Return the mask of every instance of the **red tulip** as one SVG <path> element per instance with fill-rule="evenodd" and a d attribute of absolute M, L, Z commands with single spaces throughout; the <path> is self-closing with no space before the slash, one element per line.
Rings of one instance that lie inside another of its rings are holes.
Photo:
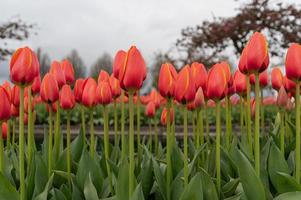
<path fill-rule="evenodd" d="M 194 101 L 190 102 L 189 102 L 186 107 L 188 109 L 186 110 L 192 111 L 196 109 L 196 107 Z"/>
<path fill-rule="evenodd" d="M 245 56 L 245 62 L 246 70 L 250 73 L 258 72 L 262 72 L 268 68 L 269 62 L 268 45 L 264 35 L 258 32 L 255 32 L 251 37 L 248 43 L 245 48 L 246 48 Z"/>
<path fill-rule="evenodd" d="M 101 81 L 98 85 L 96 89 L 96 96 L 97 102 L 103 105 L 107 105 L 107 104 L 111 103 L 112 99 L 112 94 L 110 86 L 108 82 L 106 81 Z"/>
<path fill-rule="evenodd" d="M 121 67 L 122 69 L 125 63 L 126 55 L 127 53 L 125 51 L 121 50 L 120 51 L 119 50 L 115 56 L 113 66 L 113 73 L 115 78 L 119 79 L 119 71 Z"/>
<path fill-rule="evenodd" d="M 2 138 L 5 140 L 7 137 L 7 123 L 5 122 L 3 122 L 2 125 L 1 129 L 2 127 Z"/>
<path fill-rule="evenodd" d="M 53 103 L 50 105 L 51 104 L 46 104 L 46 107 L 48 114 L 51 108 L 51 110 L 54 114 L 55 113 L 57 112 L 57 103 Z"/>
<path fill-rule="evenodd" d="M 109 79 L 109 83 L 112 91 L 112 96 L 114 99 L 118 98 L 121 94 L 121 90 L 119 80 L 112 75 L 111 75 Z"/>
<path fill-rule="evenodd" d="M 222 66 L 220 63 L 218 63 L 213 66 L 209 72 L 208 76 L 206 92 L 207 92 L 207 98 L 215 100 L 217 99 L 219 100 L 223 98 L 224 96 L 224 94 L 227 84 L 226 76 Z"/>
<path fill-rule="evenodd" d="M 11 97 L 11 101 L 12 103 L 15 107 L 19 107 L 20 103 L 20 87 L 16 85 L 14 85 L 12 89 Z"/>
<path fill-rule="evenodd" d="M 25 97 L 24 95 L 24 112 L 27 113 L 28 113 L 29 110 L 28 109 L 29 106 L 28 105 L 29 101 L 28 96 L 27 94 Z M 33 112 L 34 109 L 34 105 L 35 107 L 34 102 L 33 100 L 31 103 L 31 109 Z"/>
<path fill-rule="evenodd" d="M 57 83 L 59 87 L 60 88 L 67 83 L 66 82 L 66 81 L 64 72 L 61 65 L 58 61 L 53 61 L 50 68 L 49 72 L 56 78 L 57 82 Z"/>
<path fill-rule="evenodd" d="M 300 45 L 296 43 L 292 43 L 287 52 L 285 65 L 286 71 L 286 77 L 294 81 L 299 80 L 301 79 L 301 45 Z"/>
<path fill-rule="evenodd" d="M 149 101 L 150 101 L 154 102 L 155 106 L 155 107 L 157 110 L 160 106 L 161 101 L 160 94 L 153 88 L 149 96 Z"/>
<path fill-rule="evenodd" d="M 283 86 L 283 76 L 281 71 L 280 68 L 276 67 L 278 68 L 273 68 L 271 72 L 271 76 L 272 88 L 276 90 L 278 90 L 282 87 L 280 86 Z"/>
<path fill-rule="evenodd" d="M 12 56 L 10 63 L 10 77 L 13 83 L 20 85 L 27 85 L 32 83 L 34 79 L 39 73 L 39 62 L 35 53 L 28 47 L 23 47 L 25 48 L 20 48 L 16 50 L 14 54 Z"/>
<path fill-rule="evenodd" d="M 24 113 L 24 120 L 23 118 L 24 125 L 28 125 L 28 114 L 26 113 Z"/>
<path fill-rule="evenodd" d="M 244 74 L 247 74 L 248 72 L 247 68 L 246 67 L 246 61 L 247 57 L 246 56 L 247 48 L 245 47 L 242 52 L 240 58 L 238 67 L 240 72 Z"/>
<path fill-rule="evenodd" d="M 233 94 L 230 98 L 230 101 L 232 105 L 238 105 L 240 103 L 240 99 L 239 96 L 234 94 L 234 96 Z"/>
<path fill-rule="evenodd" d="M 196 87 L 197 88 L 202 87 L 203 90 L 206 86 L 207 76 L 207 71 L 204 65 L 200 63 L 194 62 L 191 65 L 191 73 L 195 83 Z"/>
<path fill-rule="evenodd" d="M 8 94 L 10 101 L 11 101 L 12 96 L 11 98 L 12 94 L 10 93 L 12 93 L 11 89 L 12 91 L 10 83 L 7 81 L 6 81 L 1 85 L 4 87 Z"/>
<path fill-rule="evenodd" d="M 260 73 L 259 76 L 259 82 L 261 87 L 264 87 L 268 85 L 268 73 L 266 69 L 265 71 Z M 255 85 L 255 76 L 256 75 L 252 74 L 250 76 L 250 83 L 254 85 Z"/>
<path fill-rule="evenodd" d="M 10 108 L 11 112 L 11 116 L 14 117 L 19 117 L 19 107 L 15 107 L 12 103 L 11 105 L 11 110 Z"/>
<path fill-rule="evenodd" d="M 77 103 L 81 103 L 82 98 L 83 88 L 85 80 L 80 78 L 76 80 L 74 87 L 74 91 L 75 99 Z"/>
<path fill-rule="evenodd" d="M 125 64 L 120 66 L 122 67 L 119 70 L 119 79 L 121 87 L 127 90 L 137 90 L 141 88 L 144 80 L 146 76 L 146 66 L 143 58 L 138 49 L 134 46 L 132 46 L 128 51 L 126 55 Z"/>
<path fill-rule="evenodd" d="M 165 126 L 167 123 L 167 109 L 168 108 L 164 107 L 161 114 L 161 119 L 160 117 L 161 124 Z M 170 116 L 169 120 L 170 118 L 170 123 L 172 123 L 174 118 L 174 110 L 172 109 L 170 109 Z"/>
<path fill-rule="evenodd" d="M 175 91 L 174 95 L 176 100 L 180 103 L 188 103 L 194 100 L 196 91 L 195 84 L 191 74 L 191 70 L 188 64 L 181 69 L 181 70 L 178 75 L 178 77 L 175 84 Z"/>
<path fill-rule="evenodd" d="M 276 99 L 274 96 L 267 96 L 269 97 L 265 97 L 263 100 L 263 105 L 275 105 L 277 100 Z"/>
<path fill-rule="evenodd" d="M 282 85 L 278 93 L 277 100 L 277 105 L 280 107 L 286 107 L 288 99 L 289 99 L 286 91 L 284 87 Z"/>
<path fill-rule="evenodd" d="M 75 105 L 75 98 L 71 88 L 69 85 L 64 85 L 62 88 L 60 95 L 60 107 L 65 110 L 69 110 L 73 108 Z"/>
<path fill-rule="evenodd" d="M 75 79 L 74 70 L 72 63 L 66 59 L 65 59 L 61 62 L 61 66 L 64 73 L 66 82 L 67 84 L 71 84 L 73 83 Z"/>
<path fill-rule="evenodd" d="M 204 106 L 205 104 L 204 96 L 202 87 L 199 87 L 196 93 L 194 101 L 195 106 L 198 107 Z"/>
<path fill-rule="evenodd" d="M 11 106 L 10 102 L 9 95 L 4 87 L 0 86 L 0 121 L 5 121 L 9 119 L 11 115 Z"/>
<path fill-rule="evenodd" d="M 155 103 L 152 101 L 151 101 L 146 105 L 145 110 L 145 115 L 148 117 L 153 118 L 155 115 L 156 110 Z"/>
<path fill-rule="evenodd" d="M 174 95 L 175 83 L 177 79 L 177 73 L 173 65 L 169 63 L 164 63 L 166 64 L 162 64 L 159 74 L 158 85 L 158 89 L 160 93 L 163 97 L 168 98 L 172 97 Z"/>
<path fill-rule="evenodd" d="M 40 93 L 42 100 L 46 103 L 52 103 L 56 102 L 59 98 L 59 90 L 58 83 L 56 79 L 53 74 L 49 73 L 47 73 L 44 77 L 41 84 Z"/>
<path fill-rule="evenodd" d="M 287 76 L 284 76 L 283 79 L 284 86 L 286 90 L 286 91 L 290 92 L 294 92 L 296 85 L 297 84 L 293 81 L 287 78 Z"/>
<path fill-rule="evenodd" d="M 82 104 L 86 106 L 87 107 L 92 107 L 96 105 L 97 104 L 96 95 L 96 91 L 97 85 L 96 81 L 92 78 L 89 78 L 85 80 L 83 87 L 82 97 L 81 100 Z"/>
<path fill-rule="evenodd" d="M 108 74 L 109 73 L 103 70 L 101 70 L 98 77 L 98 84 L 103 81 L 109 81 L 109 79 L 110 75 Z"/>
<path fill-rule="evenodd" d="M 41 80 L 41 78 L 39 74 L 38 76 L 36 76 L 31 87 L 31 90 L 33 94 L 36 94 L 40 92 Z"/>

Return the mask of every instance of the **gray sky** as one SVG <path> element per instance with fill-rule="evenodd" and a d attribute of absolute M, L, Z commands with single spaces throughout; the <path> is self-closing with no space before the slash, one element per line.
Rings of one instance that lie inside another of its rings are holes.
<path fill-rule="evenodd" d="M 44 51 L 48 52 L 52 59 L 60 59 L 70 52 L 71 49 L 77 49 L 84 60 L 86 65 L 90 66 L 96 59 L 100 55 L 104 52 L 108 52 L 113 56 L 118 49 L 128 49 L 131 44 L 136 44 L 149 64 L 155 51 L 169 49 L 180 36 L 181 29 L 188 26 L 194 26 L 205 19 L 212 19 L 213 16 L 230 16 L 235 14 L 235 8 L 243 1 L 237 2 L 233 0 L 153 0 L 149 1 L 143 0 L 0 0 L 0 6 L 1 10 L 0 15 L 0 23 L 15 16 L 19 16 L 27 22 L 36 23 L 38 26 L 38 35 L 30 37 L 28 41 L 13 43 L 9 43 L 16 46 L 28 45 L 34 49 L 41 46 Z M 8 67 L 6 62 L 0 64 L 0 77 L 7 76 L 8 72 Z"/>

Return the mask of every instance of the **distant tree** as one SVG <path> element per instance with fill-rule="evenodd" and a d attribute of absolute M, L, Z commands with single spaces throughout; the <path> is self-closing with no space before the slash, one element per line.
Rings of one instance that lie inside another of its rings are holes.
<path fill-rule="evenodd" d="M 11 41 L 17 40 L 21 41 L 27 39 L 34 32 L 32 32 L 35 27 L 35 25 L 24 22 L 23 20 L 18 17 L 14 18 L 10 20 L 1 24 L 0 25 L 0 60 L 4 60 L 10 55 L 14 52 L 15 49 L 12 49 L 8 47 L 8 42 Z"/>
<path fill-rule="evenodd" d="M 182 30 L 182 37 L 176 41 L 176 50 L 181 56 L 177 57 L 178 61 L 185 62 L 200 61 L 209 66 L 218 61 L 225 51 L 230 52 L 232 51 L 233 55 L 239 56 L 251 34 L 255 31 L 263 32 L 267 37 L 269 43 L 269 47 L 271 55 L 277 57 L 283 57 L 284 51 L 291 42 L 301 42 L 301 10 L 300 6 L 294 4 L 284 3 L 280 1 L 266 0 L 252 0 L 247 3 L 245 3 L 240 6 L 236 15 L 231 17 L 219 17 L 212 20 L 206 20 L 195 27 L 188 27 Z"/>
<path fill-rule="evenodd" d="M 110 75 L 112 72 L 112 65 L 113 60 L 110 54 L 106 53 L 103 53 L 101 57 L 100 56 L 92 66 L 90 72 L 90 76 L 96 78 L 97 78 L 100 71 L 100 70 L 104 70 L 108 72 Z"/>
<path fill-rule="evenodd" d="M 36 51 L 37 56 L 39 61 L 40 66 L 40 70 L 41 78 L 45 77 L 44 76 L 49 70 L 51 64 L 51 60 L 48 54 L 47 53 L 43 53 L 42 49 L 40 48 L 39 47 Z"/>
<path fill-rule="evenodd" d="M 82 59 L 79 55 L 77 51 L 75 49 L 71 51 L 69 55 L 68 54 L 66 58 L 73 64 L 73 65 L 75 73 L 75 77 L 76 79 L 79 78 L 84 78 L 86 75 L 86 68 L 84 63 Z"/>

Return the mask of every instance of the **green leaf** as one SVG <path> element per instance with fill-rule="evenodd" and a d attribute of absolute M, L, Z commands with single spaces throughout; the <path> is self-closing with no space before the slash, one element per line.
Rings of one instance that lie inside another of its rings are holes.
<path fill-rule="evenodd" d="M 281 187 L 279 189 L 279 193 L 283 193 L 295 191 L 301 191 L 301 185 L 296 182 L 295 178 L 294 178 L 288 174 L 280 172 L 277 172 L 276 176 L 278 180 L 278 181 L 281 185 Z"/>
<path fill-rule="evenodd" d="M 128 200 L 129 198 L 129 186 L 128 188 L 129 180 L 129 165 L 127 161 L 125 160 L 120 164 L 120 168 L 117 181 L 116 192 L 117 199 Z"/>
<path fill-rule="evenodd" d="M 144 196 L 142 190 L 142 188 L 140 184 L 138 184 L 131 198 L 131 200 L 144 200 Z"/>
<path fill-rule="evenodd" d="M 201 174 L 199 173 L 197 173 L 191 180 L 187 187 L 184 190 L 180 198 L 180 200 L 203 200 L 203 193 L 202 189 Z"/>
<path fill-rule="evenodd" d="M 47 185 L 48 179 L 48 170 L 46 165 L 44 161 L 40 155 L 36 154 L 35 159 L 36 166 L 35 177 L 35 194 L 39 194 L 44 190 L 46 183 Z"/>
<path fill-rule="evenodd" d="M 96 188 L 95 187 L 92 182 L 91 176 L 90 172 L 88 176 L 86 179 L 84 189 L 84 195 L 86 200 L 99 200 Z"/>
<path fill-rule="evenodd" d="M 42 193 L 40 193 L 37 197 L 36 195 L 35 200 L 47 200 L 48 192 L 52 186 L 53 180 L 53 173 L 52 175 L 48 181 Z"/>
<path fill-rule="evenodd" d="M 257 176 L 254 169 L 245 155 L 240 151 L 236 148 L 234 151 L 234 157 L 232 158 L 235 162 L 237 166 L 240 179 L 245 193 L 248 199 L 265 200 L 265 191 L 263 185 L 261 181 Z"/>
<path fill-rule="evenodd" d="M 233 179 L 231 180 L 222 187 L 222 191 L 225 197 L 229 197 L 234 194 L 235 191 L 238 185 L 240 180 L 239 179 L 238 177 L 237 179 Z"/>
<path fill-rule="evenodd" d="M 63 193 L 63 192 L 55 188 L 54 188 L 51 193 L 55 199 L 56 200 L 67 200 L 67 199 Z"/>
<path fill-rule="evenodd" d="M 163 173 L 162 172 L 159 166 L 159 165 L 155 159 L 151 159 L 153 160 L 154 174 L 156 179 L 157 185 L 158 183 L 159 190 L 164 200 L 166 199 L 167 192 L 166 191 L 166 184 Z"/>
<path fill-rule="evenodd" d="M 15 188 L 11 185 L 11 184 L 2 174 L 1 172 L 0 174 L 0 199 L 7 200 L 5 199 L 14 200 L 19 200 L 19 195 Z"/>
<path fill-rule="evenodd" d="M 71 146 L 71 154 L 72 160 L 73 160 L 78 163 L 81 157 L 81 156 L 83 149 L 84 146 L 83 141 L 82 129 L 80 129 L 80 134 L 72 141 Z"/>
<path fill-rule="evenodd" d="M 153 168 L 152 161 L 151 157 L 145 155 L 142 163 L 141 178 L 141 185 L 143 193 L 145 197 L 148 197 L 152 188 L 154 180 L 153 179 Z"/>
<path fill-rule="evenodd" d="M 285 193 L 280 195 L 273 199 L 276 200 L 300 200 L 301 198 L 301 192 L 297 192 L 297 191 L 295 192 L 291 192 Z"/>
<path fill-rule="evenodd" d="M 219 199 L 218 196 L 215 185 L 211 179 L 210 175 L 202 168 L 200 169 L 202 184 L 202 188 L 204 195 L 204 199 L 217 200 Z"/>

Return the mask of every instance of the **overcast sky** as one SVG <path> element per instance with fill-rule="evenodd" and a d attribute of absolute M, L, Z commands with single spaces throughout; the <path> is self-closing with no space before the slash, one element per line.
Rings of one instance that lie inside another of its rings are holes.
<path fill-rule="evenodd" d="M 85 64 L 89 66 L 104 52 L 108 52 L 113 56 L 118 49 L 128 49 L 130 45 L 135 44 L 142 52 L 147 62 L 150 63 L 154 52 L 161 50 L 166 50 L 170 48 L 180 36 L 181 29 L 188 26 L 195 26 L 205 19 L 212 19 L 213 16 L 230 16 L 235 14 L 235 10 L 242 1 L 226 0 L 115 0 L 0 0 L 0 6 L 1 10 L 0 15 L 0 23 L 13 17 L 18 16 L 24 20 L 31 23 L 36 23 L 38 27 L 36 36 L 30 37 L 28 41 L 17 43 L 16 46 L 28 45 L 34 49 L 39 47 L 48 52 L 52 59 L 61 59 L 73 49 L 77 49 L 84 60 Z M 2 77 L 8 75 L 7 64 L 2 62 L 0 65 L 0 72 Z"/>

